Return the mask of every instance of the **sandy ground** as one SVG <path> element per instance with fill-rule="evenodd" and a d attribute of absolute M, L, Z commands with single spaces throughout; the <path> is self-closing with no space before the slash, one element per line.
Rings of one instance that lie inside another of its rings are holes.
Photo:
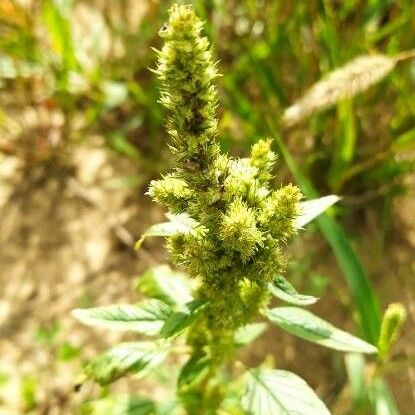
<path fill-rule="evenodd" d="M 137 297 L 132 288 L 135 277 L 148 267 L 163 259 L 158 253 L 144 250 L 137 254 L 132 248 L 135 238 L 147 225 L 160 219 L 160 213 L 149 209 L 149 200 L 141 199 L 140 203 L 134 202 L 137 197 L 131 189 L 112 189 L 108 184 L 111 178 L 135 173 L 133 164 L 98 146 L 79 146 L 64 166 L 52 164 L 44 168 L 38 166 L 25 171 L 19 159 L 10 157 L 1 161 L 1 208 L 0 231 L 1 238 L 0 339 L 1 344 L 0 371 L 8 380 L 0 389 L 0 414 L 8 408 L 14 415 L 21 404 L 21 379 L 36 379 L 37 388 L 36 399 L 42 409 L 38 413 L 67 413 L 54 407 L 68 404 L 73 399 L 72 388 L 80 363 L 79 358 L 74 362 L 55 362 L 57 349 L 67 342 L 74 347 L 81 348 L 81 356 L 85 358 L 116 342 L 120 336 L 112 333 L 99 334 L 82 326 L 71 317 L 70 312 L 75 307 L 135 301 Z M 52 339 L 42 339 L 47 332 L 56 332 Z"/>

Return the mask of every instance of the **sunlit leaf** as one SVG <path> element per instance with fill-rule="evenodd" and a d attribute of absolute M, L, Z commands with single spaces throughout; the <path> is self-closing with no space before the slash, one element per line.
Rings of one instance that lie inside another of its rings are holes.
<path fill-rule="evenodd" d="M 110 349 L 101 355 L 89 362 L 85 369 L 87 376 L 93 379 L 102 385 L 106 385 L 128 374 L 138 374 L 142 376 L 146 375 L 151 369 L 163 361 L 167 354 L 169 346 L 165 343 L 143 342 L 127 342 Z"/>
<path fill-rule="evenodd" d="M 201 356 L 191 356 L 187 362 L 183 367 L 180 372 L 178 379 L 178 387 L 182 388 L 185 386 L 195 385 L 199 382 L 208 374 L 211 367 L 211 361 L 208 356 L 203 355 Z"/>
<path fill-rule="evenodd" d="M 193 300 L 191 293 L 191 289 L 190 282 L 183 273 L 174 271 L 167 265 L 159 265 L 148 270 L 137 279 L 137 287 L 140 292 L 150 297 L 158 299 L 170 305 L 182 305 L 188 303 Z"/>
<path fill-rule="evenodd" d="M 169 317 L 162 328 L 160 334 L 164 337 L 170 337 L 179 334 L 195 321 L 202 309 L 206 306 L 206 302 L 200 299 L 196 299 L 182 306 L 180 310 L 175 312 L 171 313 Z"/>
<path fill-rule="evenodd" d="M 72 315 L 81 322 L 87 325 L 123 331 L 133 331 L 149 335 L 154 335 L 158 333 L 171 313 L 172 311 L 170 307 L 161 301 L 153 299 L 151 300 L 146 300 L 138 304 L 132 305 L 112 305 L 87 309 L 76 309 L 72 311 Z"/>
<path fill-rule="evenodd" d="M 195 220 L 185 213 L 175 215 L 175 214 L 168 213 L 166 215 L 170 222 L 164 222 L 152 225 L 141 237 L 137 242 L 134 249 L 139 249 L 141 246 L 145 238 L 155 236 L 166 237 L 178 234 L 191 234 L 195 235 L 199 233 L 203 234 L 205 232 L 205 228 L 202 226 Z"/>
<path fill-rule="evenodd" d="M 278 276 L 275 280 L 268 285 L 268 290 L 275 296 L 281 300 L 294 305 L 309 305 L 313 304 L 318 301 L 318 298 L 312 296 L 299 294 L 291 284 L 282 276 Z"/>
<path fill-rule="evenodd" d="M 300 215 L 296 218 L 295 223 L 295 228 L 301 228 L 313 220 L 338 201 L 341 199 L 335 195 L 330 195 L 323 197 L 307 201 L 301 202 L 299 207 Z"/>
<path fill-rule="evenodd" d="M 377 352 L 377 348 L 370 344 L 346 332 L 339 329 L 308 311 L 301 308 L 293 307 L 278 307 L 265 312 L 267 317 L 281 328 L 292 334 L 304 339 L 332 349 L 348 352 L 367 353 L 371 354 Z"/>
<path fill-rule="evenodd" d="M 360 325 L 365 339 L 373 343 L 377 342 L 379 337 L 381 317 L 380 313 L 379 302 L 371 283 L 361 263 L 352 248 L 348 238 L 342 227 L 328 215 L 323 214 L 315 219 L 320 230 L 331 246 L 337 261 L 347 283 L 356 304 L 356 308 Z M 319 197 L 313 185 L 304 175 L 282 140 L 279 136 L 275 136 L 275 140 L 281 153 L 291 172 L 297 181 L 307 198 Z"/>
<path fill-rule="evenodd" d="M 330 415 L 330 413 L 325 405 L 303 379 L 288 371 L 268 369 L 255 369 L 249 371 L 247 389 L 242 401 L 242 405 L 249 415 Z"/>

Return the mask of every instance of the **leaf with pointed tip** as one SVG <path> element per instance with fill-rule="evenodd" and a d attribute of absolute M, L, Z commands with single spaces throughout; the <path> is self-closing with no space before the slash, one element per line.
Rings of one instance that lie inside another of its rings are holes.
<path fill-rule="evenodd" d="M 302 228 L 321 214 L 341 199 L 338 196 L 334 195 L 327 196 L 302 202 L 300 202 L 299 210 L 300 214 L 295 220 L 295 224 L 294 225 L 297 229 Z"/>
<path fill-rule="evenodd" d="M 81 322 L 87 325 L 111 329 L 121 331 L 132 331 L 148 335 L 155 335 L 159 333 L 162 327 L 172 311 L 170 307 L 162 301 L 152 299 L 133 305 L 112 305 L 87 309 L 76 309 L 72 311 L 72 315 Z"/>
<path fill-rule="evenodd" d="M 287 371 L 270 369 L 255 369 L 248 372 L 248 380 L 247 389 L 242 400 L 242 407 L 251 415 L 330 415 L 329 411 L 325 405 L 303 379 L 292 373 Z"/>
<path fill-rule="evenodd" d="M 376 347 L 346 332 L 339 329 L 308 311 L 297 307 L 279 307 L 266 311 L 265 314 L 269 319 L 283 329 L 292 334 L 304 339 L 332 349 L 348 352 L 352 352 L 372 354 L 378 352 Z"/>
<path fill-rule="evenodd" d="M 278 276 L 275 280 L 268 285 L 268 289 L 273 295 L 281 300 L 286 302 L 290 304 L 304 306 L 313 304 L 317 302 L 319 298 L 311 296 L 299 294 L 291 284 L 282 276 Z"/>
<path fill-rule="evenodd" d="M 137 289 L 142 293 L 150 297 L 158 299 L 172 306 L 185 304 L 193 300 L 191 293 L 191 289 L 190 282 L 183 273 L 174 271 L 167 265 L 160 265 L 150 269 L 138 278 L 137 283 Z"/>
<path fill-rule="evenodd" d="M 244 346 L 252 342 L 258 337 L 266 330 L 267 326 L 265 323 L 251 323 L 253 324 L 248 324 L 237 329 L 234 336 L 234 341 L 237 346 Z"/>
<path fill-rule="evenodd" d="M 180 372 L 178 379 L 178 387 L 180 388 L 192 386 L 200 382 L 209 372 L 211 365 L 211 360 L 208 356 L 205 355 L 201 356 L 191 356 L 187 362 L 183 367 Z"/>
<path fill-rule="evenodd" d="M 93 379 L 102 385 L 107 385 L 120 378 L 128 374 L 140 374 L 140 376 L 144 376 L 154 367 L 163 361 L 167 354 L 169 345 L 165 343 L 143 342 L 126 342 L 115 346 L 89 362 L 85 369 L 85 373 L 89 378 Z"/>
<path fill-rule="evenodd" d="M 201 311 L 203 310 L 207 303 L 204 300 L 198 299 L 192 301 L 181 307 L 181 310 L 172 313 L 166 321 L 160 332 L 161 335 L 166 338 L 179 334 L 195 321 Z"/>
<path fill-rule="evenodd" d="M 135 244 L 135 249 L 139 250 L 145 238 L 155 236 L 166 237 L 178 234 L 193 234 L 191 235 L 203 234 L 206 232 L 206 228 L 202 226 L 195 220 L 185 213 L 177 214 L 167 213 L 166 215 L 170 222 L 164 222 L 152 225 L 141 237 Z"/>

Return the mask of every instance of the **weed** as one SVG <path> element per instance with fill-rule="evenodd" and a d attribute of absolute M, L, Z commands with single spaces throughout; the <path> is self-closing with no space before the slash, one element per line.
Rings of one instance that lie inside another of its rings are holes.
<path fill-rule="evenodd" d="M 168 208 L 168 222 L 153 225 L 137 244 L 138 249 L 147 236 L 164 236 L 173 263 L 185 270 L 189 280 L 164 267 L 144 276 L 139 285 L 151 298 L 134 305 L 116 305 L 74 311 L 74 316 L 86 324 L 155 336 L 155 340 L 126 342 L 114 347 L 90 362 L 85 369 L 85 376 L 105 386 L 128 374 L 148 375 L 172 353 L 188 355 L 178 375 L 176 395 L 172 399 L 168 413 L 209 414 L 217 413 L 282 414 L 329 414 L 327 407 L 301 378 L 290 372 L 273 368 L 266 362 L 258 368 L 249 368 L 237 360 L 236 354 L 239 348 L 250 343 L 264 331 L 266 325 L 255 320 L 262 315 L 282 329 L 305 340 L 339 351 L 369 354 L 377 353 L 376 345 L 381 330 L 380 348 L 388 354 L 402 322 L 404 313 L 388 312 L 380 331 L 380 320 L 371 333 L 371 344 L 335 327 L 302 307 L 316 303 L 317 298 L 301 294 L 283 277 L 286 261 L 284 250 L 287 243 L 296 232 L 339 199 L 333 196 L 301 203 L 301 191 L 293 185 L 282 186 L 276 190 L 271 188 L 272 169 L 276 159 L 269 140 L 260 140 L 252 148 L 249 158 L 235 159 L 220 151 L 217 141 L 217 94 L 213 82 L 218 75 L 208 40 L 202 36 L 202 24 L 190 6 L 175 6 L 170 9 L 170 19 L 159 32 L 165 43 L 158 53 L 157 74 L 162 85 L 161 100 L 168 113 L 167 129 L 170 137 L 169 145 L 176 162 L 174 171 L 151 183 L 148 194 L 158 203 Z M 162 412 L 161 406 L 138 399 L 139 404 L 151 405 L 146 413 Z M 290 305 L 268 308 L 272 295 Z M 335 229 L 333 223 L 325 224 L 328 234 Z M 372 318 L 379 317 L 375 307 Z M 379 357 L 379 366 L 386 359 Z M 126 402 L 127 407 L 133 398 L 129 397 Z"/>

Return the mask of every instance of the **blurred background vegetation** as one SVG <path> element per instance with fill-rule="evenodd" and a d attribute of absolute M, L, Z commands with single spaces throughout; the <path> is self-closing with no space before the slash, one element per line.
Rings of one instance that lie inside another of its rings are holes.
<path fill-rule="evenodd" d="M 161 47 L 157 33 L 172 2 L 151 0 L 0 0 L 0 236 L 1 240 L 0 357 L 0 413 L 65 414 L 90 413 L 86 401 L 118 391 L 131 391 L 163 397 L 169 384 L 169 374 L 159 372 L 156 379 L 166 386 L 156 388 L 152 382 L 122 381 L 109 391 L 89 385 L 76 392 L 73 387 L 81 363 L 115 341 L 117 337 L 103 332 L 98 338 L 70 318 L 71 308 L 137 299 L 133 287 L 134 277 L 166 259 L 161 243 L 151 241 L 137 254 L 132 247 L 139 234 L 164 214 L 144 196 L 149 181 L 171 167 L 155 75 L 148 70 L 155 67 L 156 55 L 151 49 Z M 298 182 L 307 198 L 333 193 L 342 195 L 342 203 L 300 236 L 288 247 L 292 259 L 288 276 L 301 290 L 324 297 L 315 308 L 329 320 L 375 342 L 384 309 L 394 300 L 404 303 L 409 318 L 381 383 L 370 386 L 371 363 L 343 357 L 282 335 L 277 331 L 269 331 L 243 357 L 253 363 L 272 355 L 278 366 L 293 369 L 308 381 L 336 414 L 413 414 L 415 410 L 415 334 L 413 328 L 415 313 L 415 197 L 415 59 L 404 60 L 382 81 L 354 98 L 344 100 L 289 127 L 282 120 L 283 111 L 326 74 L 358 56 L 377 53 L 392 56 L 415 48 L 415 3 L 411 0 L 280 1 L 276 0 L 194 0 L 195 10 L 206 22 L 206 34 L 213 43 L 220 73 L 220 137 L 222 148 L 243 156 L 257 139 L 272 136 L 280 158 L 277 182 Z"/>

